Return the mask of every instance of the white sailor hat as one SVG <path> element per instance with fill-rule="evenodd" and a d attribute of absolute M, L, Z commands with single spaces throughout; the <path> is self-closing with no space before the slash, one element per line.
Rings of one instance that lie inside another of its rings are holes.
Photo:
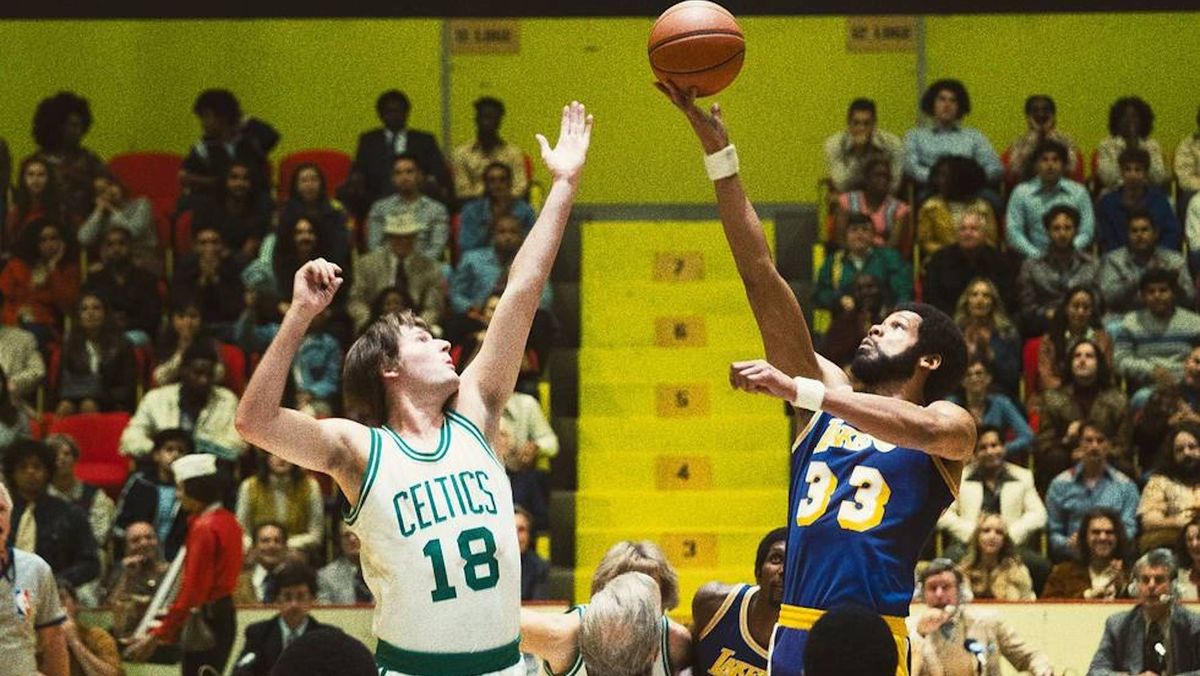
<path fill-rule="evenodd" d="M 192 478 L 215 475 L 217 471 L 215 456 L 207 453 L 194 453 L 182 457 L 174 461 L 171 466 L 176 482 L 181 483 Z"/>

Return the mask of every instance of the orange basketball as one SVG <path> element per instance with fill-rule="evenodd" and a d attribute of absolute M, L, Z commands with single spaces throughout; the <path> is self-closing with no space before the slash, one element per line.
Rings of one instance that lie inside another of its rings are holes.
<path fill-rule="evenodd" d="M 686 0 L 674 5 L 662 13 L 652 28 L 648 44 L 648 52 L 651 68 L 659 81 L 670 81 L 683 90 L 696 86 L 699 96 L 710 96 L 724 89 L 736 78 L 743 64 L 745 45 L 744 36 L 733 15 L 722 7 L 706 0 Z"/>

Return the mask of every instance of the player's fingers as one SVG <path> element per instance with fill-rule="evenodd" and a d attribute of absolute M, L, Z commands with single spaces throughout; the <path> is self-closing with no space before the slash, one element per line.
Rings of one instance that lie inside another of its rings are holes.
<path fill-rule="evenodd" d="M 547 140 L 546 137 L 539 133 L 540 134 L 535 134 L 535 138 L 540 148 L 543 157 L 550 153 L 551 149 Z"/>
<path fill-rule="evenodd" d="M 571 105 L 567 105 L 563 107 L 560 125 L 560 139 L 568 134 L 569 134 L 570 128 Z"/>
<path fill-rule="evenodd" d="M 590 140 L 590 135 L 591 135 L 594 123 L 594 119 L 592 115 L 588 114 L 585 119 L 584 131 L 583 134 L 586 140 Z"/>

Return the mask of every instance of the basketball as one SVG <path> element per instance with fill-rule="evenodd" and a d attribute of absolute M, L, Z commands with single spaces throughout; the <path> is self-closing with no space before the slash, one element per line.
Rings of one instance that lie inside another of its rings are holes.
<path fill-rule="evenodd" d="M 658 17 L 651 31 L 648 44 L 648 54 L 652 70 L 659 81 L 670 81 L 683 90 L 695 86 L 699 96 L 710 96 L 724 89 L 736 78 L 743 64 L 745 45 L 744 36 L 733 15 L 722 7 L 706 0 L 687 0 L 671 6 Z"/>

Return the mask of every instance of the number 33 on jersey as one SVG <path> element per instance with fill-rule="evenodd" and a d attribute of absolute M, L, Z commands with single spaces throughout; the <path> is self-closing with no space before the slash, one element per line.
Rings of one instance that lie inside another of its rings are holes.
<path fill-rule="evenodd" d="M 941 461 L 925 453 L 880 440 L 827 413 L 816 413 L 798 439 L 791 458 L 789 543 L 787 551 L 789 576 L 785 583 L 785 603 L 812 608 L 829 608 L 840 599 L 859 602 L 869 598 L 880 613 L 904 616 L 911 591 L 913 564 L 942 511 L 952 502 L 957 486 L 950 487 L 954 478 Z"/>

